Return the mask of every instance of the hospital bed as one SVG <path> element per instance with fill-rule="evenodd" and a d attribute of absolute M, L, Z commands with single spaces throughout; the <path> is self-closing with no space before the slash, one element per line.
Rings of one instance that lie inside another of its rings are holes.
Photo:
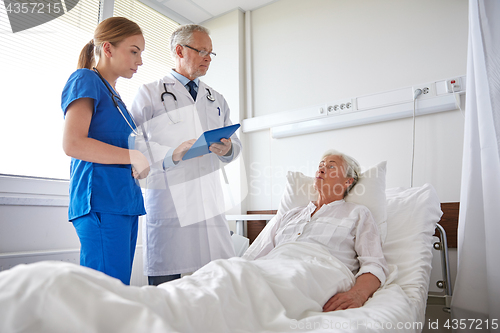
<path fill-rule="evenodd" d="M 425 324 L 425 311 L 431 267 L 433 235 L 441 214 L 440 203 L 434 188 L 429 184 L 412 188 L 385 188 L 385 162 L 364 172 L 358 185 L 364 185 L 364 191 L 358 195 L 350 194 L 350 200 L 364 204 L 371 210 L 379 226 L 383 243 L 383 250 L 390 268 L 390 273 L 385 284 L 360 308 L 326 313 L 321 312 L 321 307 L 330 296 L 329 291 L 315 290 L 318 283 L 334 283 L 337 275 L 331 273 L 331 267 L 339 264 L 329 262 L 306 246 L 293 248 L 296 244 L 289 245 L 282 252 L 286 255 L 296 252 L 308 261 L 306 267 L 290 259 L 278 268 L 272 260 L 257 260 L 259 268 L 240 258 L 214 261 L 191 275 L 156 287 L 138 287 L 128 286 L 99 272 L 73 264 L 58 262 L 45 262 L 18 266 L 0 273 L 0 332 L 9 332 L 254 332 L 388 332 L 420 332 Z M 285 210 L 310 199 L 311 192 L 303 189 L 311 186 L 311 179 L 299 173 L 289 172 L 285 191 L 279 209 Z"/>

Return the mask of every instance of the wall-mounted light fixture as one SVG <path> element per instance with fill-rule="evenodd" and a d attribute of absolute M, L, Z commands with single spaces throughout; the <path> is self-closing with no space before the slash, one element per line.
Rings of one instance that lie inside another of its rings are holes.
<path fill-rule="evenodd" d="M 451 79 L 465 84 L 465 76 L 449 79 L 400 89 L 382 93 L 341 100 L 325 104 L 313 106 L 303 109 L 276 113 L 243 120 L 242 125 L 244 133 L 267 129 L 271 129 L 272 138 L 282 138 L 291 136 L 330 130 L 399 119 L 413 116 L 413 102 L 415 89 L 421 89 L 423 93 L 418 97 L 416 116 L 459 109 L 461 100 L 457 96 L 465 93 L 465 86 L 461 83 L 460 90 L 451 92 L 447 88 Z"/>

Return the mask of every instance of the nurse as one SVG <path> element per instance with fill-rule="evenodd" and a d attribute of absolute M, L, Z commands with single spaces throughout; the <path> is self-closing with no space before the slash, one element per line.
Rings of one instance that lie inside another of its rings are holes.
<path fill-rule="evenodd" d="M 129 284 L 136 243 L 139 216 L 145 214 L 145 210 L 141 190 L 133 178 L 143 178 L 149 173 L 149 163 L 141 152 L 129 149 L 128 137 L 135 129 L 134 123 L 115 88 L 118 77 L 131 78 L 142 63 L 141 54 L 144 50 L 145 43 L 140 26 L 126 18 L 112 17 L 101 22 L 95 30 L 94 37 L 81 51 L 77 70 L 69 78 L 62 93 L 62 108 L 65 118 L 65 124 L 63 138 L 63 148 L 66 154 L 71 157 L 69 219 L 73 223 L 81 243 L 80 264 L 100 271 L 119 279 L 125 284 Z M 94 55 L 99 58 L 96 65 Z"/>
<path fill-rule="evenodd" d="M 209 146 L 211 153 L 193 159 L 183 160 L 183 156 L 201 134 L 205 131 L 231 125 L 229 108 L 223 96 L 198 78 L 207 73 L 212 59 L 215 55 L 212 49 L 212 42 L 207 29 L 198 25 L 186 25 L 178 28 L 171 36 L 171 50 L 175 60 L 175 68 L 164 77 L 154 82 L 141 86 L 131 108 L 132 115 L 148 135 L 145 142 L 136 142 L 151 163 L 151 173 L 147 178 L 145 195 L 147 215 L 143 228 L 144 271 L 152 286 L 181 277 L 181 273 L 193 272 L 212 260 L 231 257 L 235 255 L 224 211 L 224 198 L 220 182 L 219 171 L 221 164 L 230 162 L 237 158 L 241 150 L 241 143 L 235 134 Z"/>

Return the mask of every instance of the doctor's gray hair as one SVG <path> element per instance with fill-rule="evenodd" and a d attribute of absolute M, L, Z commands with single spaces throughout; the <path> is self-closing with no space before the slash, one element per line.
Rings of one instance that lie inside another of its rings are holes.
<path fill-rule="evenodd" d="M 209 35 L 210 33 L 208 29 L 202 26 L 194 24 L 184 25 L 180 26 L 177 30 L 173 32 L 170 43 L 172 55 L 176 58 L 176 52 L 175 50 L 177 45 L 187 45 L 191 44 L 193 36 L 192 36 L 194 32 L 198 31 Z"/>
<path fill-rule="evenodd" d="M 359 179 L 359 176 L 361 172 L 361 169 L 358 162 L 353 158 L 345 154 L 333 149 L 330 149 L 323 153 L 321 160 L 328 156 L 337 156 L 341 157 L 344 163 L 345 177 L 348 178 L 353 178 L 353 183 L 349 187 L 344 194 L 344 197 L 348 195 L 349 191 L 356 185 Z"/>

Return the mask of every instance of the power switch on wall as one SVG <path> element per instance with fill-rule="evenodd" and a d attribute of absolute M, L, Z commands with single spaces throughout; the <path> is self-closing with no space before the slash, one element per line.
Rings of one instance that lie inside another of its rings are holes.
<path fill-rule="evenodd" d="M 462 91 L 461 78 L 453 78 L 455 79 L 450 79 L 446 81 L 447 91 L 448 93 L 452 93 Z"/>

